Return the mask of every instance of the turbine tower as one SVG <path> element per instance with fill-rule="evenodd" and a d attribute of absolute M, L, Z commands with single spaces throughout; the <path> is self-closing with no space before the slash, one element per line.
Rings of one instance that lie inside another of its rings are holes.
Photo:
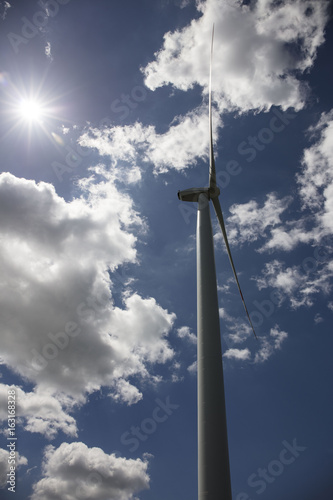
<path fill-rule="evenodd" d="M 209 92 L 209 141 L 210 153 L 209 186 L 201 188 L 193 188 L 178 192 L 178 197 L 181 201 L 198 202 L 197 227 L 197 347 L 198 391 L 198 500 L 232 500 L 231 487 L 226 416 L 219 314 L 216 275 L 212 229 L 209 204 L 211 199 L 221 228 L 230 262 L 246 313 L 255 336 L 256 336 L 242 293 L 230 250 L 220 204 L 218 198 L 220 191 L 216 183 L 216 171 L 213 151 L 211 86 L 212 76 L 212 58 L 214 30 L 213 26 L 211 49 Z"/>

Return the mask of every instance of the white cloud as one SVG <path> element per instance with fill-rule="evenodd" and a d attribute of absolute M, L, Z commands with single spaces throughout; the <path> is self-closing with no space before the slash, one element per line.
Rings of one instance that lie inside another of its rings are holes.
<path fill-rule="evenodd" d="M 0 2 L 0 19 L 5 20 L 5 19 L 7 15 L 7 11 L 10 7 L 11 9 L 11 4 L 7 1 L 3 1 L 5 2 Z"/>
<path fill-rule="evenodd" d="M 53 58 L 51 51 L 51 43 L 49 42 L 47 42 L 45 48 L 45 54 L 52 62 Z"/>
<path fill-rule="evenodd" d="M 271 328 L 268 336 L 260 336 L 258 342 L 254 341 L 251 345 L 253 348 L 253 352 L 247 347 L 242 349 L 233 346 L 236 344 L 242 343 L 252 335 L 252 329 L 237 318 L 234 318 L 221 309 L 220 310 L 220 317 L 224 318 L 228 332 L 223 335 L 223 338 L 227 346 L 226 350 L 223 354 L 224 358 L 242 361 L 252 361 L 256 363 L 267 361 L 274 352 L 280 349 L 283 342 L 288 336 L 286 332 L 281 330 L 277 324 L 272 328 Z M 192 374 L 196 374 L 197 370 L 197 360 L 186 369 Z"/>
<path fill-rule="evenodd" d="M 110 156 L 113 167 L 117 166 L 118 162 L 122 161 L 135 164 L 140 157 L 141 153 L 143 156 L 149 144 L 149 137 L 155 134 L 155 130 L 153 126 L 144 127 L 142 124 L 137 122 L 133 125 L 123 126 L 118 126 L 101 130 L 95 128 L 91 128 L 82 134 L 78 142 L 82 147 L 96 148 L 101 156 Z"/>
<path fill-rule="evenodd" d="M 275 351 L 281 349 L 282 342 L 288 337 L 287 333 L 279 329 L 278 324 L 273 328 L 271 328 L 269 337 L 262 337 L 258 340 L 261 342 L 261 347 L 255 355 L 254 360 L 255 363 L 261 363 L 267 361 Z"/>
<path fill-rule="evenodd" d="M 62 406 L 58 400 L 48 394 L 36 392 L 25 393 L 21 388 L 17 387 L 0 384 L 0 420 L 4 421 L 8 418 L 7 411 L 8 389 L 14 389 L 16 398 L 16 413 L 17 423 L 24 425 L 24 429 L 30 432 L 39 433 L 52 440 L 60 429 L 69 436 L 77 436 L 77 428 L 74 418 L 70 416 L 63 410 Z"/>
<path fill-rule="evenodd" d="M 269 193 L 261 209 L 254 199 L 244 204 L 234 204 L 228 209 L 232 215 L 228 217 L 227 221 L 228 237 L 230 243 L 234 244 L 238 243 L 240 244 L 246 241 L 252 242 L 267 235 L 266 231 L 277 225 L 281 224 L 280 216 L 287 208 L 293 199 L 289 196 L 279 200 L 275 193 Z"/>
<path fill-rule="evenodd" d="M 272 104 L 286 109 L 291 106 L 301 109 L 304 99 L 302 84 L 296 79 L 296 72 L 310 68 L 314 61 L 317 49 L 324 40 L 323 34 L 327 16 L 325 7 L 322 3 L 308 0 L 306 7 L 301 0 L 286 2 L 273 6 L 265 0 L 260 0 L 250 8 L 238 2 L 232 3 L 222 0 L 197 3 L 201 16 L 181 31 L 166 34 L 163 48 L 155 55 L 156 59 L 143 69 L 146 76 L 146 83 L 152 90 L 169 83 L 178 88 L 185 90 L 199 83 L 207 94 L 210 37 L 213 21 L 215 25 L 215 35 L 214 74 L 224 76 L 213 80 L 216 88 L 215 96 L 219 111 L 238 108 L 242 111 L 253 109 L 269 109 Z M 132 125 L 110 127 L 102 129 L 89 128 L 80 136 L 79 145 L 91 148 L 96 148 L 101 156 L 109 156 L 114 176 L 126 183 L 140 182 L 142 165 L 152 164 L 155 174 L 166 172 L 170 169 L 183 170 L 194 164 L 199 159 L 208 157 L 208 142 L 201 139 L 207 136 L 207 102 L 199 107 L 183 116 L 177 116 L 164 133 L 158 133 L 153 125 L 144 126 L 140 122 Z M 213 108 L 214 140 L 217 136 L 217 130 L 222 124 L 218 111 Z"/>
<path fill-rule="evenodd" d="M 230 340 L 235 343 L 241 343 L 248 339 L 249 337 L 253 335 L 253 332 L 251 326 L 247 324 L 243 321 L 236 318 L 234 322 L 228 324 L 228 329 L 230 333 L 228 335 L 229 340 Z"/>
<path fill-rule="evenodd" d="M 254 336 L 253 335 L 251 327 L 238 318 L 230 316 L 227 312 L 220 310 L 220 316 L 225 320 L 225 324 L 227 331 L 223 336 L 227 348 L 223 356 L 229 359 L 241 360 L 244 361 L 253 359 L 249 348 L 239 349 L 233 345 L 243 343 L 249 338 Z M 259 347 L 256 352 L 253 352 L 254 360 L 255 363 L 265 361 L 272 355 L 275 350 L 280 349 L 283 341 L 287 338 L 288 334 L 275 325 L 270 331 L 269 336 L 262 336 L 258 337 L 258 341 L 253 341 L 251 345 L 253 347 L 253 351 Z"/>
<path fill-rule="evenodd" d="M 318 123 L 314 126 L 310 127 L 309 131 L 316 140 L 312 146 L 304 150 L 301 172 L 297 174 L 296 179 L 298 187 L 298 192 L 302 205 L 302 210 L 309 209 L 311 210 L 297 220 L 282 221 L 281 217 L 292 201 L 291 196 L 279 200 L 273 192 L 269 194 L 261 209 L 255 199 L 243 204 L 234 205 L 229 209 L 232 215 L 227 219 L 227 227 L 229 239 L 232 244 L 255 241 L 262 237 L 266 238 L 264 245 L 258 250 L 259 252 L 280 250 L 285 251 L 290 251 L 296 248 L 300 243 L 307 244 L 318 244 L 333 233 L 333 110 L 327 113 L 323 113 Z"/>
<path fill-rule="evenodd" d="M 277 288 L 290 295 L 298 288 L 303 280 L 302 276 L 299 269 L 296 266 L 292 267 L 284 268 L 284 264 L 277 260 L 275 260 L 265 264 L 264 273 L 263 271 L 264 276 L 257 280 L 259 290 L 271 286 Z"/>
<path fill-rule="evenodd" d="M 325 191 L 333 182 L 333 171 L 332 167 L 333 151 L 333 110 L 327 113 L 323 113 L 318 123 L 309 129 L 312 134 L 317 140 L 313 145 L 305 150 L 302 163 L 303 167 L 302 171 L 297 177 L 300 195 L 304 205 L 313 209 L 320 209 L 327 200 L 325 197 Z"/>
<path fill-rule="evenodd" d="M 85 394 L 108 385 L 120 401 L 132 403 L 140 399 L 140 391 L 119 380 L 134 376 L 156 379 L 150 376 L 146 367 L 152 363 L 165 363 L 173 357 L 173 351 L 169 346 L 167 337 L 176 316 L 159 306 L 153 298 L 143 298 L 129 291 L 124 300 L 124 308 L 114 306 L 112 298 L 112 283 L 107 269 L 115 270 L 126 262 L 136 263 L 136 236 L 145 229 L 145 224 L 133 207 L 130 197 L 117 191 L 111 177 L 103 177 L 103 171 L 99 170 L 99 183 L 92 177 L 79 181 L 84 196 L 68 202 L 58 196 L 51 185 L 17 178 L 9 174 L 0 175 L 0 214 L 1 256 L 0 306 L 4 312 L 0 319 L 2 335 L 2 357 L 5 364 L 35 384 L 39 394 L 55 395 L 59 399 L 61 393 L 83 402 Z M 43 431 L 42 422 L 29 423 L 31 429 Z M 70 422 L 58 422 L 59 428 L 70 429 Z M 44 416 L 44 426 L 51 425 Z"/>
<path fill-rule="evenodd" d="M 267 338 L 268 337 L 265 337 L 261 339 L 261 347 L 255 355 L 254 362 L 257 363 L 261 363 L 267 361 L 269 358 L 273 353 L 274 349 L 272 345 Z"/>
<path fill-rule="evenodd" d="M 281 347 L 282 342 L 288 337 L 288 334 L 286 332 L 279 330 L 278 326 L 276 325 L 275 327 L 270 330 L 270 336 L 271 336 L 273 340 L 273 344 L 275 349 L 280 349 Z"/>
<path fill-rule="evenodd" d="M 227 312 L 226 312 L 225 308 L 220 307 L 219 310 L 219 317 L 221 318 L 225 318 L 227 316 Z"/>
<path fill-rule="evenodd" d="M 313 242 L 317 244 L 333 232 L 333 117 L 333 109 L 329 112 L 322 114 L 320 119 L 315 126 L 310 127 L 309 131 L 316 140 L 312 146 L 304 150 L 302 162 L 302 170 L 296 177 L 298 185 L 298 193 L 301 200 L 303 209 L 310 209 L 311 213 L 296 221 L 290 221 L 286 224 L 271 229 L 271 237 L 260 250 L 282 250 L 289 251 L 293 249 L 300 243 L 309 243 Z"/>
<path fill-rule="evenodd" d="M 244 322 L 243 319 L 238 318 L 232 316 L 226 312 L 225 308 L 219 308 L 219 316 L 224 320 L 227 331 L 223 336 L 224 339 L 228 346 L 230 342 L 233 343 L 242 343 L 248 339 L 253 334 L 252 329 L 249 324 Z"/>
<path fill-rule="evenodd" d="M 282 221 L 281 217 L 291 201 L 290 196 L 280 200 L 274 194 L 270 194 L 262 208 L 253 200 L 244 204 L 231 207 L 232 216 L 227 219 L 227 230 L 232 244 L 241 243 L 245 241 L 256 241 L 261 237 L 267 237 L 259 252 L 280 250 L 285 251 L 293 250 L 301 243 L 310 245 L 307 257 L 296 264 L 287 266 L 277 258 L 265 264 L 261 276 L 254 277 L 259 289 L 271 287 L 277 290 L 280 295 L 280 305 L 286 298 L 294 309 L 303 306 L 312 307 L 316 296 L 320 293 L 327 297 L 332 285 L 333 267 L 330 262 L 333 251 L 332 238 L 333 196 L 333 109 L 328 113 L 324 113 L 317 124 L 309 129 L 315 141 L 313 145 L 304 151 L 302 163 L 302 171 L 297 175 L 298 193 L 306 213 L 297 220 Z M 263 350 L 262 355 L 269 353 L 270 346 Z M 236 336 L 235 341 L 241 341 L 242 337 Z"/>
<path fill-rule="evenodd" d="M 177 5 L 182 9 L 186 7 L 190 4 L 191 0 L 176 0 L 176 5 Z"/>
<path fill-rule="evenodd" d="M 197 372 L 197 360 L 193 362 L 187 369 L 188 370 L 190 374 L 195 375 Z"/>
<path fill-rule="evenodd" d="M 331 289 L 331 283 L 333 275 L 333 270 L 328 262 L 329 256 L 329 252 L 320 257 L 320 252 L 317 256 L 316 248 L 312 256 L 306 257 L 300 265 L 286 267 L 284 263 L 276 259 L 270 262 L 265 264 L 263 271 L 261 276 L 254 277 L 258 287 L 260 290 L 270 287 L 277 289 L 281 296 L 281 300 L 285 299 L 289 299 L 291 307 L 295 309 L 301 306 L 305 306 L 312 307 L 314 299 L 317 294 L 321 293 L 327 296 Z"/>
<path fill-rule="evenodd" d="M 7 488 L 8 484 L 7 483 L 7 478 L 8 480 L 7 474 L 9 470 L 9 467 L 8 460 L 10 457 L 9 451 L 0 448 L 0 489 L 2 489 Z M 27 458 L 22 455 L 21 455 L 17 452 L 16 451 L 15 460 L 15 465 L 18 469 L 19 468 L 23 465 L 27 465 L 28 463 Z"/>
<path fill-rule="evenodd" d="M 137 163 L 153 164 L 153 170 L 155 174 L 166 172 L 170 169 L 182 170 L 191 166 L 200 158 L 208 158 L 208 123 L 207 106 L 202 106 L 184 116 L 179 116 L 175 118 L 165 133 L 157 133 L 154 126 L 144 126 L 138 122 L 133 125 L 111 127 L 102 129 L 90 128 L 79 137 L 79 144 L 84 147 L 96 148 L 100 155 L 110 157 L 113 175 L 123 182 L 138 182 L 141 178 L 141 173 Z M 218 115 L 214 110 L 214 140 L 217 136 L 217 128 L 222 125 Z M 124 166 L 119 170 L 119 161 Z M 207 137 L 207 141 L 203 141 L 201 137 Z"/>
<path fill-rule="evenodd" d="M 80 498 L 94 498 L 94 500 L 108 500 L 113 497 L 122 500 L 135 500 L 134 495 L 138 492 L 149 488 L 148 463 L 147 459 L 128 459 L 117 457 L 113 454 L 109 455 L 99 448 L 89 448 L 82 442 L 63 443 L 56 449 L 51 445 L 46 448 L 43 466 L 43 477 L 35 484 L 31 500 L 38 500 L 42 498 L 46 500 L 76 500 Z"/>
<path fill-rule="evenodd" d="M 178 170 L 182 170 L 191 166 L 196 162 L 198 158 L 208 158 L 208 124 L 207 105 L 198 108 L 184 116 L 177 117 L 177 118 L 166 133 L 162 134 L 157 134 L 150 138 L 150 146 L 147 155 L 149 161 L 153 163 L 155 172 L 160 173 L 166 171 L 171 168 Z M 213 115 L 214 139 L 216 139 L 216 130 L 221 125 L 221 121 L 215 110 Z"/>
<path fill-rule="evenodd" d="M 135 345 L 134 352 L 137 357 L 137 363 L 145 361 L 153 363 L 163 363 L 172 358 L 174 353 L 166 341 L 165 337 L 170 330 L 176 317 L 173 313 L 169 313 L 160 307 L 153 298 L 143 299 L 138 294 L 134 294 L 123 300 L 127 309 L 114 308 L 112 318 L 112 334 L 114 338 L 114 345 L 118 347 L 119 351 L 127 352 L 130 346 Z"/>
<path fill-rule="evenodd" d="M 229 348 L 223 355 L 225 357 L 229 359 L 231 359 L 242 360 L 242 361 L 250 359 L 251 355 L 250 351 L 248 348 L 242 349 L 233 348 Z"/>
<path fill-rule="evenodd" d="M 177 336 L 180 338 L 184 338 L 188 340 L 192 343 L 196 345 L 197 341 L 197 339 L 196 335 L 191 332 L 189 327 L 185 326 L 183 326 L 177 330 Z"/>
<path fill-rule="evenodd" d="M 276 193 L 269 193 L 262 207 L 260 207 L 257 201 L 253 200 L 243 204 L 235 204 L 230 207 L 229 211 L 232 215 L 228 217 L 226 223 L 229 242 L 234 245 L 246 242 L 253 242 L 265 239 L 265 243 L 257 250 L 260 254 L 266 251 L 272 252 L 277 250 L 288 251 L 294 250 L 299 243 L 305 243 L 319 242 L 325 233 L 318 223 L 316 218 L 312 216 L 302 217 L 298 220 L 282 222 L 281 217 L 286 212 L 293 199 L 290 195 L 278 200 Z M 215 236 L 218 240 L 222 239 L 219 231 Z M 313 227 L 309 227 L 312 221 Z"/>
<path fill-rule="evenodd" d="M 181 376 L 180 373 L 182 366 L 180 362 L 174 361 L 170 369 L 171 371 L 171 381 L 175 383 L 180 382 L 184 380 L 184 376 Z"/>
<path fill-rule="evenodd" d="M 115 392 L 110 394 L 116 401 L 120 401 L 125 402 L 129 405 L 135 404 L 143 398 L 142 393 L 134 386 L 127 381 L 128 380 L 120 379 L 114 384 L 115 388 Z"/>
<path fill-rule="evenodd" d="M 140 168 L 137 166 L 135 166 L 132 168 L 127 172 L 126 173 L 127 176 L 126 181 L 127 184 L 134 184 L 141 180 L 142 176 Z"/>
<path fill-rule="evenodd" d="M 309 243 L 315 240 L 318 240 L 320 236 L 319 232 L 319 228 L 315 227 L 313 230 L 307 231 L 304 227 L 305 220 L 300 219 L 302 220 L 295 222 L 287 224 L 291 226 L 293 225 L 298 226 L 291 229 L 282 226 L 275 228 L 271 229 L 271 237 L 259 251 L 260 252 L 268 250 L 277 250 L 290 251 L 294 249 L 299 243 Z"/>
<path fill-rule="evenodd" d="M 333 127 L 333 109 L 330 112 L 322 114 L 319 122 L 309 130 L 317 140 L 311 147 L 305 150 L 302 163 L 303 167 L 302 171 L 297 177 L 300 195 L 304 206 L 309 208 L 316 214 L 316 225 L 320 227 L 322 235 L 332 234 L 333 230 Z"/>
<path fill-rule="evenodd" d="M 207 88 L 209 69 L 209 57 L 211 30 L 214 22 L 215 28 L 213 71 L 213 85 L 216 91 L 215 96 L 218 100 L 221 108 L 246 110 L 255 109 L 268 109 L 273 105 L 281 106 L 284 110 L 290 107 L 301 109 L 304 103 L 304 88 L 296 75 L 310 68 L 313 64 L 317 50 L 324 40 L 324 29 L 328 18 L 327 5 L 323 2 L 297 0 L 274 3 L 267 0 L 259 0 L 249 7 L 240 1 L 230 2 L 223 0 L 208 0 L 197 3 L 197 8 L 201 15 L 182 30 L 165 33 L 163 47 L 155 55 L 155 60 L 151 62 L 143 69 L 146 85 L 153 90 L 159 87 L 170 84 L 179 89 L 186 90 L 193 87 L 196 83 Z"/>

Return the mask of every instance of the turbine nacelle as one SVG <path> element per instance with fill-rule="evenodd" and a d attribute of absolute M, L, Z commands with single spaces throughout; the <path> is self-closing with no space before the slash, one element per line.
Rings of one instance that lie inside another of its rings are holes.
<path fill-rule="evenodd" d="M 200 193 L 201 194 L 205 194 L 209 200 L 219 196 L 220 192 L 220 190 L 216 185 L 215 187 L 197 188 L 192 188 L 180 191 L 178 191 L 178 196 L 179 200 L 183 201 L 194 202 L 198 202 Z"/>

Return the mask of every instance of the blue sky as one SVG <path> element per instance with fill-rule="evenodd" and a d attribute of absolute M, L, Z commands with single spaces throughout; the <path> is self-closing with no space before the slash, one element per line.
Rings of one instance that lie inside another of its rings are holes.
<path fill-rule="evenodd" d="M 333 490 L 332 379 L 333 128 L 331 3 L 327 1 L 150 0 L 117 2 L 78 0 L 24 1 L 0 1 L 0 132 L 1 136 L 0 215 L 1 253 L 0 307 L 1 404 L 0 475 L 1 498 L 12 498 L 7 479 L 10 456 L 7 407 L 9 391 L 16 391 L 15 487 L 17 500 L 94 499 L 98 500 L 197 499 L 196 402 L 196 299 L 195 246 L 196 206 L 179 202 L 176 191 L 208 183 L 208 84 L 211 29 L 215 22 L 213 73 L 213 128 L 218 186 L 231 248 L 246 302 L 259 339 L 254 339 L 246 318 L 215 218 L 213 222 L 220 311 L 233 500 L 331 499 Z"/>

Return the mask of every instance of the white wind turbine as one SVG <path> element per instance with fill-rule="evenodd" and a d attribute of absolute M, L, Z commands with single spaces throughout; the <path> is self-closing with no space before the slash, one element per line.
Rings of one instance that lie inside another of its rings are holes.
<path fill-rule="evenodd" d="M 193 188 L 178 192 L 178 198 L 183 201 L 198 202 L 197 231 L 197 348 L 198 392 L 198 500 L 232 500 L 231 487 L 224 388 L 219 313 L 213 239 L 209 202 L 211 200 L 221 228 L 230 262 L 246 313 L 255 336 L 256 336 L 243 296 L 231 254 L 219 199 L 220 190 L 216 184 L 216 174 L 213 150 L 211 86 L 213 41 L 214 31 L 213 26 L 211 49 L 209 95 L 209 130 L 210 152 L 209 187 L 199 188 Z"/>

